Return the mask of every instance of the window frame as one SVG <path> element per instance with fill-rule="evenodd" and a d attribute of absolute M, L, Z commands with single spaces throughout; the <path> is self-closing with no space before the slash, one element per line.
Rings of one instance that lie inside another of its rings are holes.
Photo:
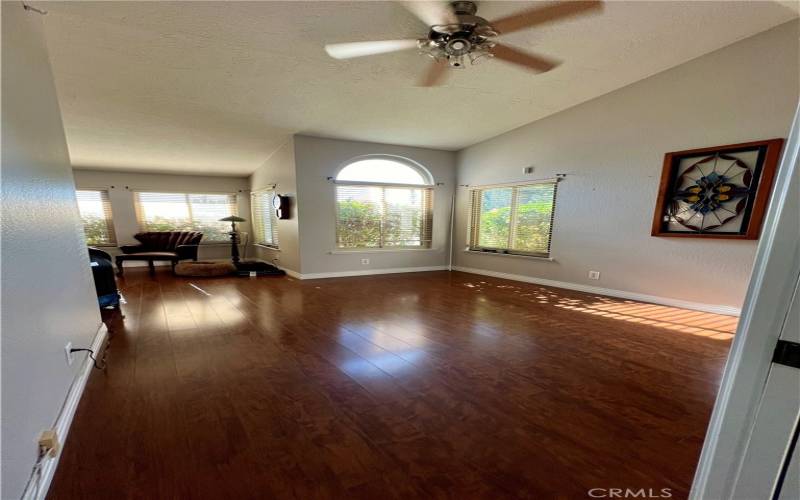
<path fill-rule="evenodd" d="M 275 196 L 277 195 L 277 185 L 272 185 L 268 187 L 251 191 L 250 196 L 251 226 L 253 234 L 253 245 L 279 251 L 280 247 L 278 220 L 276 212 L 272 204 Z M 256 210 L 255 197 L 266 193 L 270 193 L 268 207 L 270 226 L 270 235 L 273 242 L 262 242 L 258 241 Z"/>
<path fill-rule="evenodd" d="M 139 200 L 139 194 L 143 193 L 170 194 L 181 194 L 186 196 L 189 214 L 193 224 L 195 219 L 191 216 L 192 213 L 191 206 L 187 198 L 191 195 L 199 196 L 208 195 L 224 195 L 231 196 L 233 200 L 233 213 L 229 215 L 239 215 L 240 207 L 238 193 L 233 191 L 203 191 L 179 190 L 157 189 L 138 188 L 132 189 L 134 209 L 138 229 L 143 232 L 152 231 L 145 226 L 141 211 L 141 204 Z M 205 231 L 200 245 L 212 245 L 229 244 L 230 239 L 209 239 L 208 235 Z M 169 231 L 183 231 L 190 230 L 195 231 L 198 229 L 172 229 Z"/>
<path fill-rule="evenodd" d="M 110 199 L 110 189 L 106 187 L 75 187 L 76 203 L 77 204 L 78 193 L 82 191 L 100 192 L 101 202 L 104 213 L 108 215 L 105 219 L 106 226 L 109 237 L 109 241 L 102 243 L 96 243 L 92 244 L 87 241 L 87 246 L 109 248 L 118 247 L 118 242 L 114 225 L 113 211 Z M 85 235 L 85 225 L 83 221 L 83 216 L 80 212 L 80 205 L 78 204 L 79 215 Z"/>
<path fill-rule="evenodd" d="M 434 215 L 435 180 L 427 168 L 412 160 L 400 156 L 384 154 L 371 154 L 352 158 L 342 163 L 336 171 L 336 175 L 328 178 L 334 186 L 333 214 L 334 226 L 334 238 L 332 254 L 357 253 L 384 252 L 429 251 L 434 249 L 433 223 Z M 401 188 L 420 189 L 427 198 L 428 211 L 424 211 L 425 200 L 423 203 L 423 211 L 420 231 L 421 237 L 419 246 L 395 245 L 384 245 L 383 228 L 381 232 L 380 245 L 375 247 L 347 247 L 339 246 L 339 233 L 340 221 L 338 216 L 339 188 L 347 186 L 356 186 L 382 188 L 385 192 L 385 188 Z M 337 179 L 340 173 L 351 164 L 372 159 L 392 161 L 410 168 L 419 173 L 423 180 L 424 184 L 415 184 L 384 182 L 344 180 Z M 422 237 L 429 231 L 430 239 L 424 241 Z"/>
<path fill-rule="evenodd" d="M 469 252 L 491 255 L 500 255 L 531 258 L 548 260 L 552 260 L 552 242 L 554 234 L 559 178 L 534 181 L 523 181 L 511 183 L 477 186 L 470 186 L 469 191 L 468 209 L 467 246 L 465 250 Z M 520 189 L 544 184 L 552 185 L 553 193 L 550 214 L 550 225 L 547 242 L 547 253 L 511 249 L 517 230 L 518 202 L 519 198 L 518 193 Z M 512 188 L 510 204 L 508 239 L 506 247 L 485 247 L 479 245 L 480 235 L 480 219 L 481 213 L 480 206 L 475 210 L 475 203 L 482 203 L 482 193 L 486 190 Z M 477 213 L 478 219 L 474 220 Z"/>

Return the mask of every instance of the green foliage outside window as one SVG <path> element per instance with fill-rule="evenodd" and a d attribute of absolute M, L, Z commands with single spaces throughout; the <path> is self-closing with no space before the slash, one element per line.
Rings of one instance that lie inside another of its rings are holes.
<path fill-rule="evenodd" d="M 381 239 L 381 211 L 379 206 L 374 203 L 355 200 L 342 200 L 337 203 L 338 215 L 337 219 L 338 223 L 337 230 L 338 246 L 342 248 L 379 247 Z"/>
<path fill-rule="evenodd" d="M 514 250 L 527 253 L 548 254 L 551 234 L 551 220 L 554 198 L 554 187 L 551 183 L 510 188 L 497 188 L 483 191 L 478 199 L 481 204 L 480 210 L 477 247 Z M 516 189 L 516 198 L 515 207 L 512 207 L 512 189 Z M 513 225 L 513 241 L 511 241 Z"/>
<path fill-rule="evenodd" d="M 529 202 L 518 206 L 515 236 L 513 244 L 513 249 L 542 253 L 547 253 L 549 244 L 551 224 L 552 198 L 551 200 L 538 200 Z"/>
<path fill-rule="evenodd" d="M 337 201 L 337 248 L 373 248 L 414 246 L 418 247 L 423 245 L 423 210 L 410 205 L 386 203 L 384 214 L 381 204 L 374 202 L 349 199 Z"/>
<path fill-rule="evenodd" d="M 86 239 L 88 245 L 105 245 L 111 243 L 110 240 L 107 223 L 105 219 L 100 217 L 87 215 L 82 217 Z"/>
<path fill-rule="evenodd" d="M 203 233 L 203 242 L 215 241 L 220 242 L 229 240 L 230 223 L 225 222 L 213 223 L 197 221 L 193 222 L 187 219 L 175 219 L 155 216 L 143 224 L 146 231 L 199 231 Z"/>

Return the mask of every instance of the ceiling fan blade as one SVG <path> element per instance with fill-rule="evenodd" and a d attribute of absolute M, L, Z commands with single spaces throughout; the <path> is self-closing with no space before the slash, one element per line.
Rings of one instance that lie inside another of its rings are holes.
<path fill-rule="evenodd" d="M 500 34 L 507 34 L 518 30 L 559 20 L 569 17 L 594 12 L 599 12 L 603 10 L 604 6 L 604 2 L 599 0 L 589 0 L 585 1 L 561 1 L 519 12 L 490 22 L 491 26 Z"/>
<path fill-rule="evenodd" d="M 336 59 L 345 59 L 406 50 L 418 47 L 416 39 L 407 39 L 403 40 L 394 40 L 372 41 L 331 44 L 325 45 L 326 52 L 332 57 Z"/>
<path fill-rule="evenodd" d="M 447 60 L 443 60 L 433 61 L 420 81 L 420 86 L 427 87 L 436 86 L 442 84 L 447 75 L 446 73 L 448 66 Z"/>
<path fill-rule="evenodd" d="M 436 0 L 429 0 L 427 1 L 403 1 L 401 2 L 404 7 L 415 15 L 429 27 L 439 25 L 455 24 L 458 23 L 458 19 L 451 7 L 448 3 Z"/>
<path fill-rule="evenodd" d="M 520 51 L 509 46 L 497 43 L 491 50 L 491 53 L 497 58 L 511 63 L 519 65 L 540 73 L 548 71 L 558 66 L 562 62 Z"/>

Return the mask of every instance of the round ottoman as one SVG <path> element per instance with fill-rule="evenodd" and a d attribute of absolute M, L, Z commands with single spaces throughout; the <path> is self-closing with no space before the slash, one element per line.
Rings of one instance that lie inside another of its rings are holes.
<path fill-rule="evenodd" d="M 179 276 L 196 277 L 211 277 L 229 275 L 235 271 L 235 267 L 231 261 L 223 260 L 212 261 L 209 260 L 205 261 L 183 261 L 178 263 L 175 267 L 175 274 Z"/>

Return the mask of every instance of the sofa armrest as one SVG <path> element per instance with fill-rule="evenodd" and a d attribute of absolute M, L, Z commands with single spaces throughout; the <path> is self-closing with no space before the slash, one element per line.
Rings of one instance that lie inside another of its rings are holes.
<path fill-rule="evenodd" d="M 123 245 L 119 247 L 123 254 L 132 254 L 141 252 L 145 251 L 144 245 L 140 244 L 133 245 Z"/>
<path fill-rule="evenodd" d="M 176 247 L 176 251 L 179 260 L 184 260 L 188 259 L 197 260 L 198 252 L 199 245 L 179 245 Z"/>

